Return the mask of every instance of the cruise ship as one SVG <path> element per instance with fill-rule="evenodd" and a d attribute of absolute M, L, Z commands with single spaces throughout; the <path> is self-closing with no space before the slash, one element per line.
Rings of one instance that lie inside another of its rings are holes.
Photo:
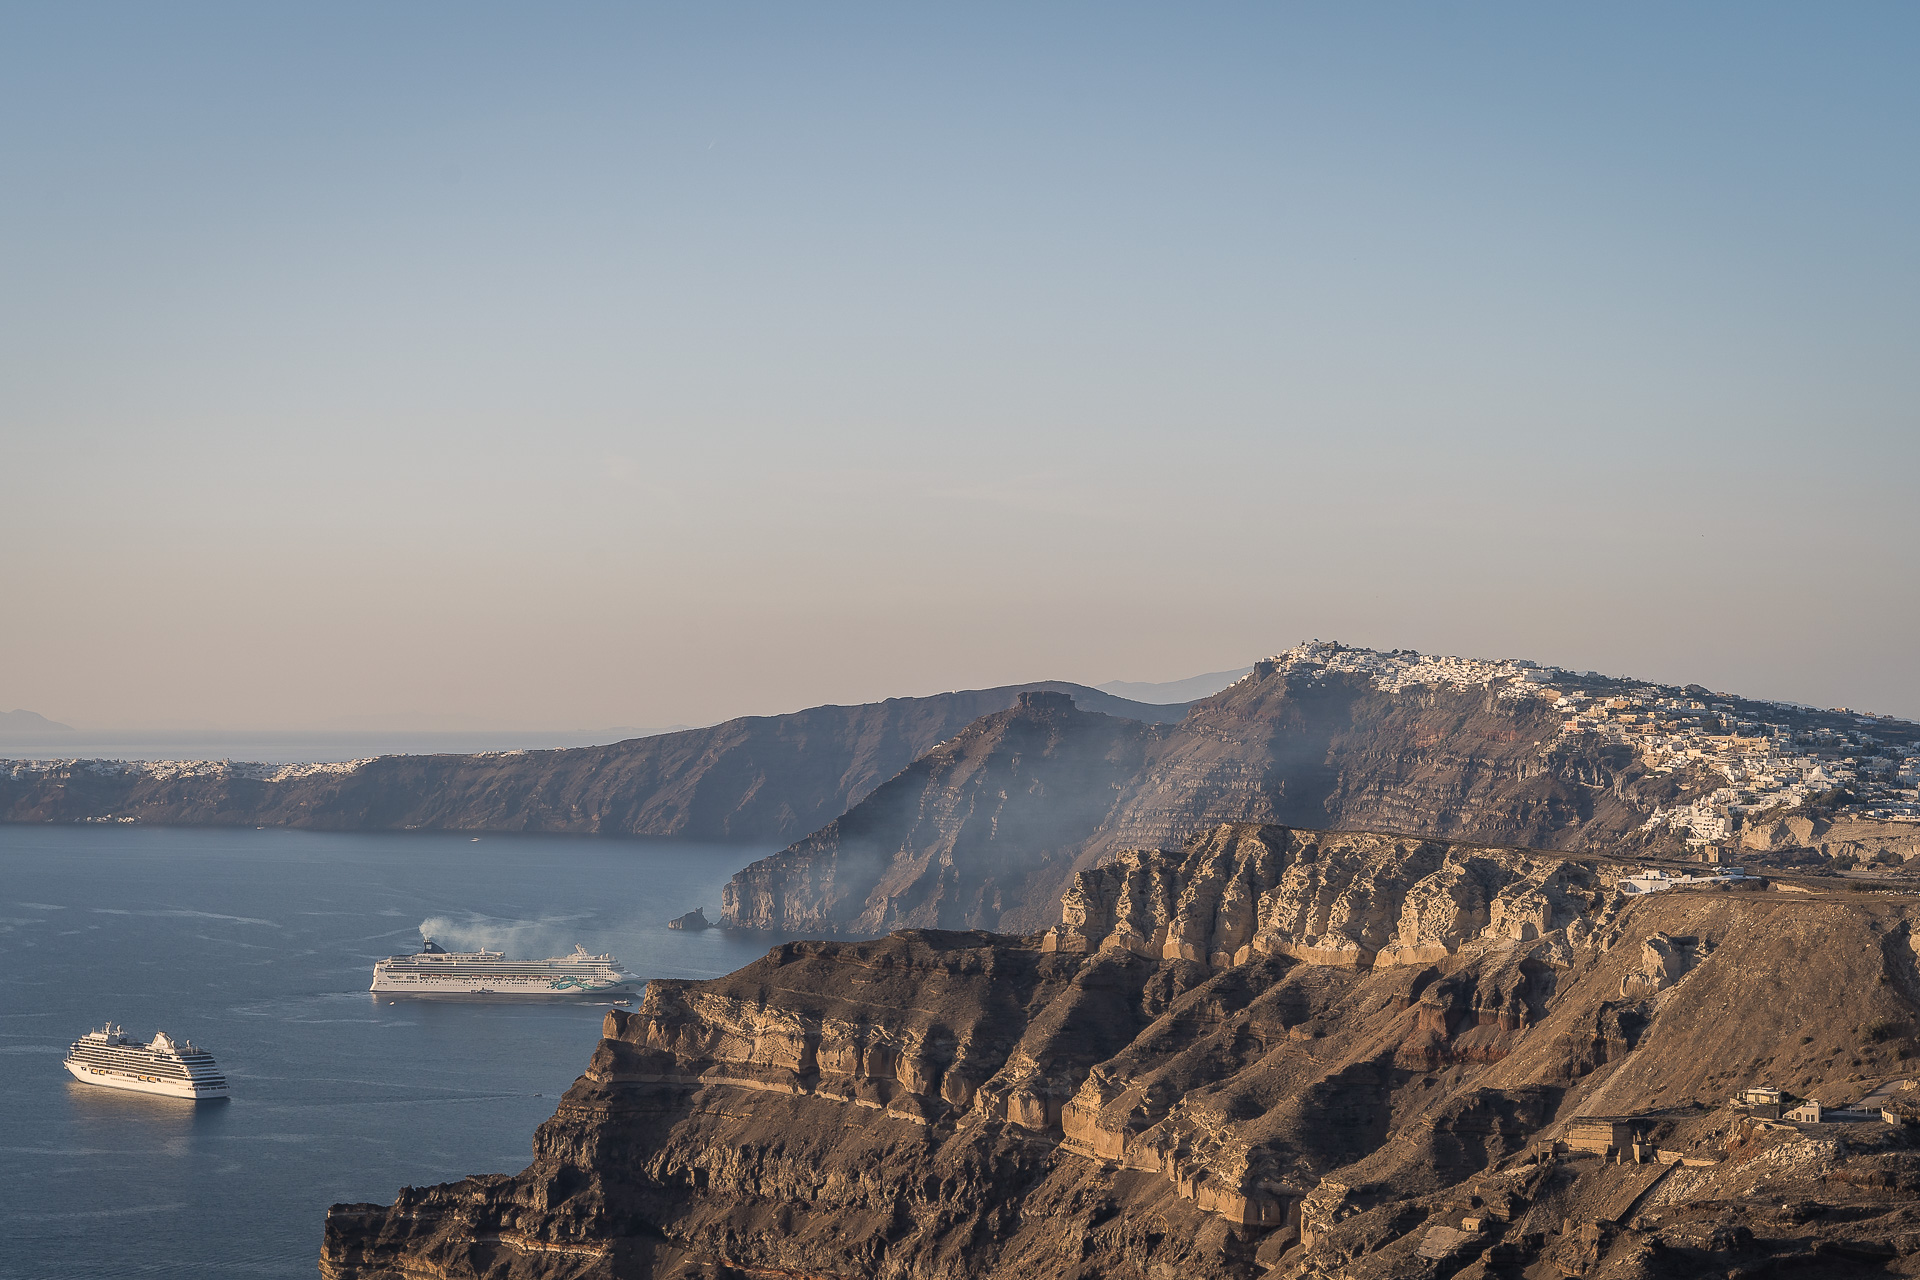
<path fill-rule="evenodd" d="M 82 1083 L 192 1100 L 220 1099 L 229 1096 L 227 1082 L 211 1056 L 187 1041 L 176 1041 L 161 1031 L 146 1045 L 129 1038 L 117 1025 L 109 1023 L 100 1030 L 90 1032 L 73 1043 L 63 1065 Z"/>
<path fill-rule="evenodd" d="M 420 952 L 386 958 L 376 962 L 371 991 L 377 994 L 455 998 L 529 998 L 566 999 L 629 995 L 639 980 L 621 970 L 619 963 L 611 954 L 591 955 L 578 944 L 571 955 L 540 960 L 509 960 L 496 951 L 448 952 L 427 937 Z"/>

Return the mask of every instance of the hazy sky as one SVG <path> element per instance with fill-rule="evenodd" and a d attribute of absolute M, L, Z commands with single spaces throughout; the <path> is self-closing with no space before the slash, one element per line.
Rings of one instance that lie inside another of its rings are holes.
<path fill-rule="evenodd" d="M 1039 678 L 1164 680 L 1240 665 L 1307 637 L 1548 662 L 1920 717 L 1920 10 L 1910 5 L 518 5 L 8 5 L 0 32 L 0 702 L 87 726 L 316 726 L 371 718 L 555 728 L 672 723 Z"/>

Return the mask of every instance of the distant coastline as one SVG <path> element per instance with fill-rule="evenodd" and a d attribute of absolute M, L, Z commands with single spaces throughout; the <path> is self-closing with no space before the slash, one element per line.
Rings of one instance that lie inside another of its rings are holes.
<path fill-rule="evenodd" d="M 463 755 L 512 750 L 536 750 L 603 745 L 675 731 L 683 725 L 654 729 L 628 728 L 570 731 L 452 731 L 318 730 L 299 732 L 200 730 L 97 732 L 84 730 L 0 732 L 0 759 L 229 760 L 267 763 L 340 762 L 386 755 Z"/>

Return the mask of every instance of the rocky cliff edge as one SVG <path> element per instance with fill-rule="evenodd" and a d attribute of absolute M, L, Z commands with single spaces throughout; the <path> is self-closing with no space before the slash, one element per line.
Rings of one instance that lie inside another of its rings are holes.
<path fill-rule="evenodd" d="M 910 930 L 870 942 L 790 942 L 724 980 L 651 983 L 637 1012 L 611 1012 L 587 1070 L 538 1133 L 527 1170 L 403 1192 L 392 1206 L 339 1205 L 329 1212 L 320 1271 L 332 1280 L 440 1277 L 1249 1277 L 1755 1274 L 1780 1266 L 1825 1275 L 1915 1274 L 1920 1253 L 1920 1154 L 1905 1124 L 1793 1125 L 1731 1110 L 1729 1095 L 1762 1082 L 1832 1103 L 1900 1080 L 1915 1049 L 1914 905 L 1901 897 L 1714 887 L 1629 897 L 1605 861 L 1374 835 L 1237 826 L 1208 831 L 1178 854 L 1136 854 L 1079 875 L 1056 928 L 1042 937 Z"/>

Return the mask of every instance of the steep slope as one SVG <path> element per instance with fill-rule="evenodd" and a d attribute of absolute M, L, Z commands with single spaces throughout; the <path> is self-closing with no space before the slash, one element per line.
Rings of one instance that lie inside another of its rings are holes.
<path fill-rule="evenodd" d="M 1144 751 L 1158 727 L 1079 710 L 1065 693 L 1030 690 L 1013 709 L 983 718 L 924 756 L 823 830 L 737 874 L 723 892 L 723 921 L 749 920 L 794 933 L 841 931 L 871 934 L 902 927 L 967 928 L 982 919 L 997 919 L 1032 896 L 1057 897 L 1056 885 L 1094 832 L 1107 820 L 1116 795 L 1140 773 Z"/>
<path fill-rule="evenodd" d="M 393 756 L 341 765 L 254 765 L 223 762 L 129 763 L 101 761 L 0 761 L 0 820 L 23 822 L 109 820 L 201 825 L 283 825 L 334 830 L 421 829 L 671 836 L 712 841 L 790 840 L 823 826 L 929 749 L 984 715 L 1007 709 L 1025 689 L 1067 693 L 1088 709 L 1146 721 L 1177 717 L 1185 708 L 1137 704 L 1073 684 L 1046 682 L 852 706 L 828 706 L 589 748 L 463 756 Z"/>
<path fill-rule="evenodd" d="M 1265 660 L 1227 690 L 1193 705 L 1182 720 L 1139 734 L 1141 767 L 1133 776 L 1090 775 L 1071 822 L 1087 832 L 1072 860 L 1062 858 L 1063 816 L 1048 807 L 983 808 L 968 797 L 966 776 L 942 769 L 913 771 L 832 828 L 743 872 L 728 899 L 728 924 L 856 933 L 929 920 L 869 911 L 863 895 L 823 894 L 811 883 L 844 831 L 859 829 L 861 863 L 891 858 L 890 869 L 864 872 L 866 886 L 920 874 L 916 838 L 931 813 L 942 823 L 946 874 L 964 879 L 990 874 L 970 864 L 974 850 L 993 848 L 999 884 L 1022 848 L 1028 851 L 1031 893 L 939 918 L 942 925 L 1031 931 L 1043 928 L 1072 874 L 1129 847 L 1169 848 L 1216 822 L 1277 823 L 1313 828 L 1382 830 L 1539 849 L 1586 850 L 1632 845 L 1653 852 L 1756 849 L 1791 858 L 1898 861 L 1920 850 L 1920 725 L 1838 709 L 1828 712 L 1534 666 L 1368 650 L 1315 642 Z M 773 904 L 807 902 L 803 925 Z M 1056 806 L 1069 792 L 1064 775 L 1049 782 Z M 991 824 L 990 841 L 964 831 L 967 825 Z"/>
<path fill-rule="evenodd" d="M 1459 687 L 1436 683 L 1384 691 L 1362 675 L 1269 661 L 1224 693 L 1197 704 L 1155 754 L 1146 773 L 1100 835 L 1100 848 L 1170 843 L 1213 821 L 1249 821 L 1392 830 L 1538 847 L 1589 846 L 1610 841 L 1643 822 L 1656 803 L 1680 793 L 1672 778 L 1648 779 L 1630 755 L 1562 748 L 1562 718 L 1546 699 L 1527 696 L 1511 683 Z"/>
<path fill-rule="evenodd" d="M 866 896 L 878 884 L 901 885 L 926 874 L 927 832 L 938 828 L 941 875 L 1006 884 L 1010 867 L 1024 854 L 1031 891 L 940 916 L 940 927 L 1043 929 L 1073 873 L 1128 847 L 1176 847 L 1187 835 L 1219 822 L 1262 822 L 1337 829 L 1380 829 L 1537 848 L 1605 846 L 1641 826 L 1658 806 L 1706 789 L 1708 781 L 1648 771 L 1630 750 L 1563 741 L 1562 716 L 1510 676 L 1486 685 L 1419 684 L 1384 690 L 1363 675 L 1326 671 L 1316 662 L 1268 661 L 1230 689 L 1194 705 L 1179 723 L 1135 731 L 1137 769 L 1088 772 L 1075 795 L 1070 770 L 1048 776 L 1047 805 L 982 806 L 974 773 L 942 766 L 909 770 L 831 827 L 739 873 L 727 892 L 723 916 L 728 925 L 808 932 L 870 933 L 934 920 L 873 910 Z M 815 883 L 839 865 L 841 846 L 862 869 L 857 894 Z M 992 717 L 957 741 L 989 740 L 1007 721 Z M 1064 736 L 1095 722 L 1061 721 Z M 972 864 L 991 848 L 993 868 Z M 1064 842 L 1069 831 L 1080 833 L 1078 848 Z"/>
<path fill-rule="evenodd" d="M 1898 1081 L 1915 1046 L 1915 903 L 1901 898 L 1717 889 L 1625 896 L 1606 861 L 1384 836 L 1237 826 L 1207 831 L 1178 853 L 1135 852 L 1079 876 L 1060 925 L 1045 938 L 912 930 L 872 942 L 790 943 L 717 982 L 653 982 L 636 1013 L 612 1012 L 587 1070 L 538 1133 L 527 1170 L 403 1192 L 393 1206 L 337 1205 L 328 1214 L 320 1273 L 331 1280 L 503 1277 L 1108 1277 L 1693 1276 L 1803 1267 L 1819 1275 L 1914 1274 L 1920 1269 L 1920 1151 L 1909 1127 L 1875 1121 L 1797 1126 L 1754 1120 L 1725 1104 L 1730 1092 L 1767 1081 L 1834 1103 Z"/>

